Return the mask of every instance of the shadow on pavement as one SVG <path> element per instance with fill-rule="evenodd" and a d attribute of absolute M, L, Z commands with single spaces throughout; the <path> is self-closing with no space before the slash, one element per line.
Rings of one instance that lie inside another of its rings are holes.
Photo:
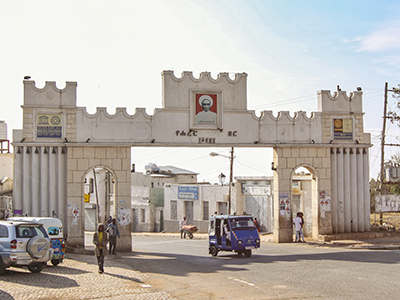
<path fill-rule="evenodd" d="M 129 281 L 133 281 L 139 283 L 145 283 L 141 280 L 133 277 L 123 276 L 125 275 L 115 274 L 111 273 L 106 270 L 104 274 L 106 274 L 113 277 L 120 279 L 123 279 Z"/>
<path fill-rule="evenodd" d="M 44 272 L 54 274 L 60 274 L 77 275 L 90 273 L 90 272 L 83 270 L 75 268 L 68 267 L 61 264 L 57 266 L 48 266 L 45 270 L 44 268 Z"/>
<path fill-rule="evenodd" d="M 5 300 L 14 300 L 14 298 L 8 293 L 2 290 L 0 290 L 0 299 Z"/>
<path fill-rule="evenodd" d="M 54 274 L 40 273 L 33 274 L 33 273 L 14 271 L 17 269 L 11 268 L 6 270 L 6 274 L 0 277 L 0 282 L 7 282 L 16 283 L 22 285 L 27 285 L 37 287 L 46 288 L 61 289 L 66 288 L 75 287 L 79 286 L 77 282 L 64 276 L 59 276 Z M 0 291 L 0 296 L 2 295 Z M 0 299 L 4 298 L 0 297 Z M 9 299 L 13 299 L 12 297 Z"/>
<path fill-rule="evenodd" d="M 398 258 L 398 253 L 378 251 L 353 251 L 310 254 L 276 255 L 267 255 L 255 254 L 250 258 L 248 258 L 227 252 L 221 253 L 216 257 L 195 256 L 188 254 L 170 254 L 159 252 L 144 252 L 136 251 L 132 254 L 128 253 L 124 253 L 120 258 L 123 262 L 137 270 L 146 273 L 153 273 L 170 275 L 175 276 L 184 276 L 190 273 L 216 273 L 220 271 L 236 271 L 247 270 L 246 265 L 253 264 L 266 264 L 278 262 L 318 261 L 325 260 L 352 262 L 391 264 Z"/>

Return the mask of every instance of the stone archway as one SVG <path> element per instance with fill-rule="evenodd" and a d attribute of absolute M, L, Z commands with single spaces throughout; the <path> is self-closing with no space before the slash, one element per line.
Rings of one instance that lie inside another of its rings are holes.
<path fill-rule="evenodd" d="M 115 193 L 118 181 L 113 170 L 101 165 L 97 165 L 89 168 L 85 173 L 82 180 L 84 208 L 84 231 L 95 231 L 98 223 L 106 223 L 110 216 L 116 217 L 115 199 L 118 197 Z"/>
<path fill-rule="evenodd" d="M 68 190 L 69 200 L 67 209 L 68 238 L 68 243 L 72 245 L 78 245 L 80 246 L 84 244 L 84 227 L 85 223 L 84 208 L 84 182 L 87 175 L 94 168 L 99 167 L 109 171 L 115 180 L 115 200 L 114 215 L 122 220 L 119 223 L 121 237 L 117 247 L 123 251 L 131 251 L 130 220 L 131 213 L 130 190 L 130 147 L 71 147 L 71 151 L 68 152 Z"/>
<path fill-rule="evenodd" d="M 320 206 L 318 205 L 319 199 L 319 191 L 323 191 L 325 195 L 330 195 L 331 191 L 330 184 L 330 176 L 331 172 L 330 165 L 330 148 L 312 147 L 302 147 L 302 148 L 291 146 L 293 147 L 284 147 L 274 148 L 274 182 L 274 240 L 277 242 L 291 242 L 293 238 L 292 213 L 292 180 L 294 171 L 301 166 L 307 168 L 312 174 L 310 189 L 312 194 L 311 200 L 312 220 L 312 237 L 317 239 L 319 234 L 332 234 L 332 229 L 330 219 L 330 207 L 324 210 L 324 214 L 321 214 Z"/>
<path fill-rule="evenodd" d="M 298 212 L 302 212 L 304 216 L 303 232 L 306 237 L 311 237 L 317 240 L 319 231 L 318 228 L 319 204 L 318 182 L 319 178 L 317 170 L 313 167 L 307 164 L 304 164 L 297 166 L 292 170 L 291 177 L 291 215 L 293 220 L 296 216 Z"/>

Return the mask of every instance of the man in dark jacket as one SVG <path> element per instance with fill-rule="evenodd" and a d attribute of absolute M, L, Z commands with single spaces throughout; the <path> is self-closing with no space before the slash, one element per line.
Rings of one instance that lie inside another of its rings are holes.
<path fill-rule="evenodd" d="M 108 226 L 107 231 L 109 235 L 109 254 L 116 254 L 115 251 L 115 249 L 117 241 L 117 237 L 120 238 L 120 234 L 117 223 L 115 218 L 113 218 L 111 223 Z"/>

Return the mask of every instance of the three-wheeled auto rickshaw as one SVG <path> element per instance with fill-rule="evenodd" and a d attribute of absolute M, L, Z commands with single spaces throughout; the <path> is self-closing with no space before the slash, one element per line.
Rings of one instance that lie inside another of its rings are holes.
<path fill-rule="evenodd" d="M 219 251 L 233 251 L 240 255 L 244 254 L 247 258 L 252 255 L 252 249 L 260 248 L 260 239 L 257 228 L 253 220 L 253 217 L 244 215 L 240 216 L 234 215 L 215 215 L 210 218 L 209 225 L 209 253 L 213 256 L 217 256 Z"/>

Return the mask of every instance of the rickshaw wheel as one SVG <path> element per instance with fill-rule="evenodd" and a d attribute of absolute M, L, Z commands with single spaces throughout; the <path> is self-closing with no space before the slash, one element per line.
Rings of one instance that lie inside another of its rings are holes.
<path fill-rule="evenodd" d="M 245 253 L 245 257 L 249 258 L 250 256 L 251 258 L 252 252 L 251 250 L 245 250 L 244 255 Z"/>
<path fill-rule="evenodd" d="M 217 256 L 218 254 L 218 250 L 215 245 L 211 245 L 210 248 L 210 252 L 212 256 Z"/>
<path fill-rule="evenodd" d="M 188 234 L 190 239 L 194 239 L 192 238 L 194 237 L 192 233 L 190 233 Z"/>
<path fill-rule="evenodd" d="M 58 259 L 52 259 L 51 262 L 54 266 L 57 266 L 60 262 L 60 260 Z"/>
<path fill-rule="evenodd" d="M 237 251 L 237 253 L 239 256 L 243 254 L 244 252 L 242 250 L 238 250 L 240 251 Z"/>

